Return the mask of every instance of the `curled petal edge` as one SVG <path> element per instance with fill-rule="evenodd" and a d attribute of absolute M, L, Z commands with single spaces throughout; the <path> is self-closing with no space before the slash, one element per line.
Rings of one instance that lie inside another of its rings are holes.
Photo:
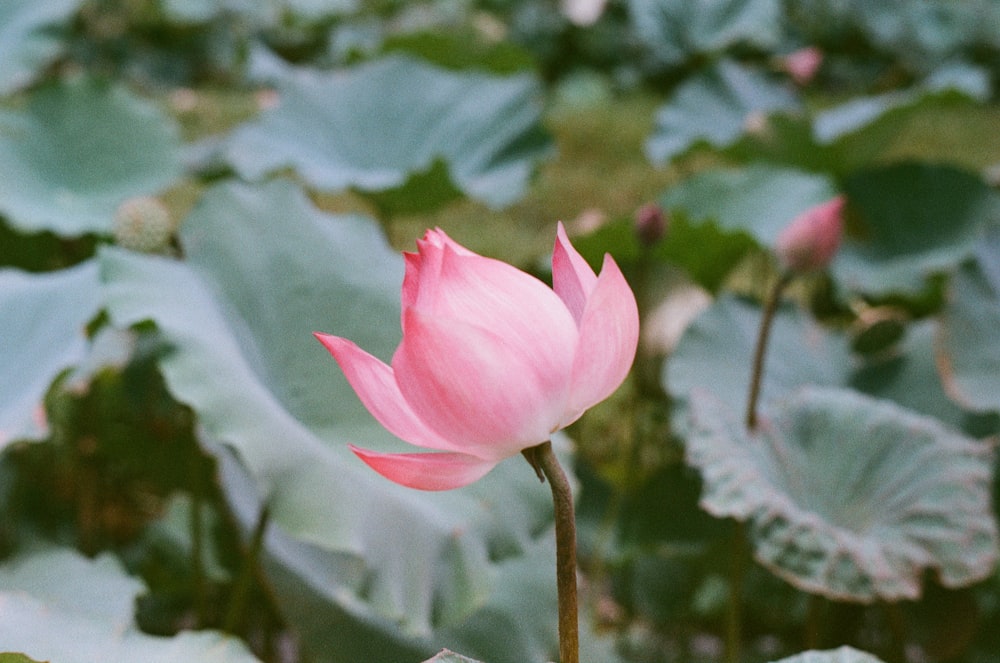
<path fill-rule="evenodd" d="M 587 409 L 611 395 L 623 382 L 633 363 L 638 345 L 639 329 L 638 307 L 633 293 L 620 269 L 610 256 L 606 255 L 597 283 L 587 300 L 580 322 L 580 339 L 574 360 L 569 408 L 563 426 L 570 424 Z"/>
<path fill-rule="evenodd" d="M 553 289 L 570 311 L 579 326 L 587 301 L 596 285 L 597 277 L 589 265 L 570 243 L 563 224 L 559 222 L 557 229 L 557 236 L 552 259 Z"/>
<path fill-rule="evenodd" d="M 346 378 L 363 404 L 377 421 L 390 432 L 408 443 L 425 448 L 449 451 L 454 450 L 454 446 L 426 425 L 413 411 L 401 393 L 392 368 L 347 339 L 317 332 L 313 334 L 319 340 L 339 364 Z"/>
<path fill-rule="evenodd" d="M 468 485 L 483 477 L 496 465 L 497 461 L 485 460 L 472 455 L 452 452 L 426 453 L 409 453 L 399 454 L 375 452 L 350 445 L 350 449 L 373 470 L 395 483 L 411 488 L 428 491 L 438 491 L 454 489 Z"/>

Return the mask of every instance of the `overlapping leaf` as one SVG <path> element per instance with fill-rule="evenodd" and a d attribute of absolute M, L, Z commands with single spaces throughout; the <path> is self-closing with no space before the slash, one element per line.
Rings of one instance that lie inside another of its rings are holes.
<path fill-rule="evenodd" d="M 937 345 L 937 361 L 950 395 L 962 406 L 976 410 L 1000 411 L 1000 227 L 992 227 L 976 246 L 976 260 L 965 264 L 952 275 L 948 289 L 947 302 L 942 316 Z"/>
<path fill-rule="evenodd" d="M 755 434 L 747 434 L 740 414 L 706 391 L 697 391 L 692 398 L 692 432 L 687 443 L 688 461 L 700 470 L 706 485 L 701 505 L 713 515 L 748 521 L 756 560 L 801 589 L 836 599 L 862 602 L 919 598 L 922 573 L 932 568 L 946 587 L 964 586 L 990 575 L 996 563 L 998 538 L 990 500 L 992 449 L 944 428 L 937 420 L 850 391 L 809 387 L 801 390 L 765 419 Z"/>
<path fill-rule="evenodd" d="M 46 428 L 40 413 L 43 398 L 53 379 L 63 370 L 77 363 L 84 357 L 87 347 L 85 325 L 100 309 L 97 265 L 92 261 L 69 269 L 43 274 L 31 274 L 11 269 L 0 271 L 0 356 L 0 449 L 11 440 L 22 438 L 37 438 L 45 434 Z"/>
<path fill-rule="evenodd" d="M 390 212 L 425 210 L 461 193 L 498 207 L 512 203 L 522 195 L 537 161 L 549 152 L 550 144 L 540 127 L 539 84 L 530 76 L 499 77 L 482 74 L 450 72 L 403 56 L 393 56 L 344 71 L 325 74 L 314 72 L 291 72 L 278 83 L 281 105 L 235 131 L 225 150 L 226 157 L 244 178 L 255 180 L 289 166 L 314 188 L 334 191 L 352 188 L 370 194 Z M 380 197 L 408 186 L 406 196 Z"/>
<path fill-rule="evenodd" d="M 67 23 L 71 15 L 81 3 L 81 0 L 5 0 L 0 6 L 0 94 L 7 94 L 31 82 L 39 70 L 54 59 L 63 47 L 53 29 L 58 25 Z"/>
<path fill-rule="evenodd" d="M 109 310 L 118 326 L 151 318 L 172 348 L 160 365 L 172 395 L 194 408 L 206 435 L 234 449 L 255 490 L 264 496 L 273 518 L 294 544 L 331 563 L 320 570 L 326 584 L 320 587 L 336 618 L 383 637 L 392 631 L 412 648 L 437 629 L 459 625 L 490 597 L 495 565 L 522 553 L 551 514 L 546 494 L 529 469 L 516 461 L 501 464 L 490 476 L 463 490 L 427 494 L 395 486 L 364 467 L 346 448 L 349 441 L 381 449 L 404 448 L 374 422 L 311 332 L 321 330 L 349 337 L 375 354 L 387 359 L 398 340 L 398 301 L 403 261 L 387 249 L 376 225 L 362 218 L 329 216 L 313 209 L 301 191 L 286 181 L 276 181 L 260 188 L 231 184 L 212 189 L 181 228 L 185 263 L 113 250 L 103 251 L 101 259 Z"/>
<path fill-rule="evenodd" d="M 760 326 L 761 312 L 756 305 L 725 294 L 690 325 L 664 369 L 663 387 L 684 402 L 698 389 L 709 391 L 740 414 L 745 410 L 753 353 Z M 838 386 L 846 384 L 850 374 L 850 357 L 846 339 L 825 330 L 799 310 L 789 307 L 778 310 L 771 332 L 771 350 L 766 357 L 760 404 L 765 411 L 773 401 L 784 399 L 793 390 L 807 384 Z"/>
<path fill-rule="evenodd" d="M 637 38 L 648 50 L 655 63 L 661 66 L 675 67 L 699 55 L 722 52 L 735 45 L 752 45 L 762 49 L 774 49 L 782 38 L 781 4 L 775 0 L 699 0 L 695 2 L 688 0 L 629 0 L 628 5 L 630 19 Z"/>
<path fill-rule="evenodd" d="M 33 93 L 24 110 L 0 110 L 0 211 L 14 227 L 27 232 L 50 231 L 62 236 L 109 232 L 116 207 L 128 197 L 154 193 L 172 183 L 180 174 L 179 138 L 175 126 L 165 115 L 120 87 L 78 77 L 71 81 L 51 84 Z"/>
<path fill-rule="evenodd" d="M 0 569 L 0 642 L 5 650 L 25 653 L 35 659 L 63 663 L 135 663 L 173 663 L 186 660 L 208 663 L 253 663 L 257 661 L 238 639 L 213 632 L 186 632 L 171 638 L 156 637 L 144 634 L 135 627 L 132 616 L 134 599 L 144 590 L 142 583 L 126 575 L 112 556 L 103 556 L 90 561 L 74 551 L 54 549 L 26 554 L 8 561 Z"/>

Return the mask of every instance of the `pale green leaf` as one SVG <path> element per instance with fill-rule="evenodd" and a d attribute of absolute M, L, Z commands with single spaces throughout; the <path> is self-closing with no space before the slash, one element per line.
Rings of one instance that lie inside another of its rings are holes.
<path fill-rule="evenodd" d="M 809 651 L 782 659 L 773 663 L 882 663 L 881 659 L 867 653 L 847 646 L 843 646 L 835 650 L 823 651 Z"/>
<path fill-rule="evenodd" d="M 48 230 L 62 236 L 76 236 L 88 233 L 109 233 L 117 206 L 130 197 L 155 193 L 169 186 L 180 174 L 179 136 L 173 123 L 153 106 L 136 97 L 121 87 L 82 77 L 48 85 L 32 93 L 24 109 L 0 111 L 0 211 L 15 228 L 28 232 Z"/>
<path fill-rule="evenodd" d="M 0 94 L 7 94 L 30 83 L 41 69 L 57 57 L 63 47 L 55 30 L 57 26 L 65 27 L 73 13 L 81 3 L 81 0 L 4 0 L 0 5 Z"/>
<path fill-rule="evenodd" d="M 755 558 L 768 569 L 800 589 L 836 600 L 868 602 L 919 598 L 923 573 L 933 570 L 945 587 L 962 587 L 987 577 L 996 566 L 998 537 L 990 497 L 993 457 L 991 447 L 948 430 L 936 420 L 847 390 L 806 387 L 764 418 L 755 433 L 747 433 L 741 415 L 705 390 L 692 396 L 692 432 L 687 441 L 688 462 L 699 469 L 706 485 L 700 504 L 713 515 L 747 521 Z"/>

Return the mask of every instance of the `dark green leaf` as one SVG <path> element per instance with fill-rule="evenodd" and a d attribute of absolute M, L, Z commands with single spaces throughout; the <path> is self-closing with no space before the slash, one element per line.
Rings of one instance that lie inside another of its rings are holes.
<path fill-rule="evenodd" d="M 985 226 L 1000 219 L 1000 195 L 971 173 L 950 167 L 921 164 L 903 164 L 856 173 L 844 184 L 856 226 L 846 239 L 832 267 L 837 278 L 849 288 L 879 295 L 894 293 L 919 294 L 930 275 L 951 270 L 972 254 L 974 244 Z"/>

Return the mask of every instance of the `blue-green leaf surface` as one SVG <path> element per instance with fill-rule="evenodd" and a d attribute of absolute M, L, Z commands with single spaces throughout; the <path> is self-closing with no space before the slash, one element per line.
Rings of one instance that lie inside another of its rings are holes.
<path fill-rule="evenodd" d="M 722 60 L 687 78 L 674 92 L 670 100 L 656 112 L 654 132 L 646 142 L 646 154 L 654 164 L 668 163 L 698 144 L 706 143 L 718 149 L 733 144 L 748 128 L 748 124 L 774 111 L 795 111 L 800 107 L 794 92 L 783 83 L 771 80 L 763 73 L 729 60 Z"/>
<path fill-rule="evenodd" d="M 822 651 L 809 651 L 782 659 L 773 663 L 882 663 L 881 659 L 862 651 L 846 646 L 834 650 Z"/>
<path fill-rule="evenodd" d="M 946 304 L 942 315 L 937 344 L 937 362 L 949 393 L 957 403 L 967 408 L 983 411 L 1000 411 L 1000 227 L 994 226 L 988 231 L 976 246 L 976 260 L 966 263 L 952 275 L 948 288 Z"/>
<path fill-rule="evenodd" d="M 52 61 L 60 52 L 62 45 L 58 35 L 53 32 L 56 26 L 65 26 L 82 0 L 4 0 L 0 5 L 0 94 L 7 94 L 31 82 L 39 70 Z"/>
<path fill-rule="evenodd" d="M 289 166 L 314 188 L 332 191 L 353 188 L 372 195 L 389 193 L 410 185 L 405 200 L 398 197 L 386 203 L 391 211 L 430 208 L 459 192 L 497 207 L 515 202 L 524 192 L 537 160 L 548 154 L 551 144 L 540 128 L 540 86 L 531 75 L 505 77 L 448 71 L 404 56 L 394 56 L 337 72 L 290 71 L 278 81 L 281 105 L 235 131 L 226 149 L 226 157 L 243 177 L 254 180 Z"/>
<path fill-rule="evenodd" d="M 181 174 L 180 146 L 177 128 L 167 116 L 121 87 L 82 77 L 65 82 L 53 83 L 33 92 L 24 109 L 0 111 L 0 211 L 15 228 L 28 232 L 48 230 L 62 236 L 110 232 L 115 211 L 119 204 L 130 197 L 155 193 L 167 187 Z"/>
<path fill-rule="evenodd" d="M 687 441 L 687 461 L 699 469 L 706 484 L 700 504 L 713 515 L 747 521 L 755 558 L 768 569 L 803 590 L 838 600 L 869 602 L 919 598 L 923 573 L 934 569 L 941 583 L 949 587 L 965 586 L 991 575 L 996 564 L 998 537 L 991 506 L 992 448 L 951 431 L 934 419 L 846 390 L 806 387 L 766 416 L 753 434 L 747 432 L 740 413 L 707 391 L 697 391 L 692 398 L 692 432 Z"/>
<path fill-rule="evenodd" d="M 159 364 L 173 396 L 194 408 L 206 436 L 233 449 L 252 489 L 266 500 L 275 524 L 311 559 L 321 559 L 319 591 L 348 629 L 364 625 L 428 656 L 447 642 L 431 643 L 432 634 L 461 624 L 495 596 L 499 565 L 518 560 L 552 516 L 549 496 L 526 464 L 515 459 L 500 464 L 488 477 L 462 490 L 428 493 L 401 488 L 370 471 L 347 449 L 348 442 L 387 451 L 412 449 L 385 432 L 364 409 L 329 355 L 310 335 L 315 329 L 345 336 L 387 361 L 399 339 L 399 290 L 402 278 L 402 258 L 388 249 L 376 224 L 364 218 L 326 215 L 313 208 L 300 189 L 282 179 L 261 187 L 227 184 L 211 190 L 181 227 L 184 262 L 108 249 L 101 253 L 102 273 L 109 310 L 117 326 L 153 319 L 171 349 Z M 518 610 L 532 615 L 554 588 L 547 586 L 522 593 Z M 343 648 L 327 651 L 328 661 L 362 660 L 338 655 Z M 313 617 L 326 622 L 325 613 L 313 611 Z"/>
<path fill-rule="evenodd" d="M 92 261 L 68 269 L 49 273 L 33 274 L 11 269 L 0 270 L 0 354 L 0 448 L 13 439 L 42 437 L 47 431 L 40 414 L 43 398 L 53 380 L 61 371 L 74 365 L 83 359 L 87 351 L 86 324 L 100 309 L 98 271 L 97 265 Z"/>
<path fill-rule="evenodd" d="M 258 661 L 238 639 L 215 632 L 184 632 L 171 638 L 151 636 L 141 632 L 133 621 L 134 600 L 146 590 L 141 582 L 126 575 L 115 558 L 107 555 L 90 560 L 72 550 L 53 549 L 24 553 L 5 562 L 0 568 L 0 645 L 8 651 L 20 651 L 38 660 L 56 663 L 136 663 L 176 663 L 180 661 L 197 661 L 201 663 L 254 663 Z"/>

